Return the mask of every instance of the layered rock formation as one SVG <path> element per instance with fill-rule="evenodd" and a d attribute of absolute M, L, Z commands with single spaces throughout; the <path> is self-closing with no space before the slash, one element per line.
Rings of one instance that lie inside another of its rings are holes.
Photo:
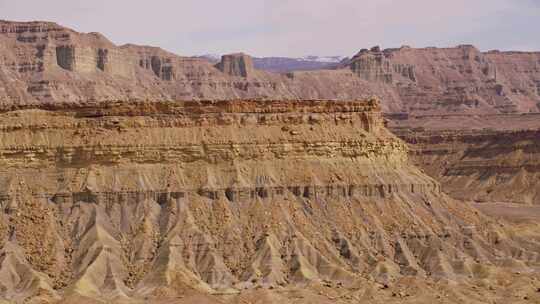
<path fill-rule="evenodd" d="M 361 51 L 347 64 L 359 77 L 392 89 L 398 97 L 392 101 L 394 106 L 401 105 L 400 113 L 387 113 L 393 131 L 411 145 L 415 163 L 444 185 L 444 190 L 452 195 L 466 200 L 528 203 L 538 203 L 538 157 L 536 143 L 540 140 L 538 116 L 519 114 L 537 113 L 540 99 L 537 88 L 540 77 L 540 53 L 494 51 L 483 53 L 468 44 L 455 48 L 440 49 L 436 48 L 415 49 L 407 47 L 382 50 L 375 48 Z M 390 105 L 388 112 L 393 111 Z"/>
<path fill-rule="evenodd" d="M 444 185 L 444 190 L 454 197 L 481 202 L 497 202 L 527 204 L 540 204 L 540 145 L 540 124 L 539 115 L 502 115 L 471 117 L 464 116 L 416 117 L 401 121 L 397 119 L 392 122 L 391 127 L 392 131 L 410 144 L 412 151 L 411 155 L 415 163 Z"/>
<path fill-rule="evenodd" d="M 35 22 L 24 23 L 1 21 L 0 30 L 0 298 L 13 302 L 165 302 L 192 294 L 191 302 L 207 302 L 278 301 L 274 295 L 295 291 L 320 293 L 314 286 L 348 290 L 325 303 L 372 301 L 375 289 L 388 290 L 403 283 L 422 291 L 454 293 L 456 301 L 486 302 L 477 285 L 485 284 L 486 294 L 494 295 L 492 283 L 503 288 L 504 300 L 517 287 L 530 286 L 529 270 L 538 268 L 540 247 L 537 231 L 515 233 L 513 228 L 483 215 L 465 203 L 448 196 L 444 191 L 468 200 L 537 203 L 537 129 L 528 127 L 517 133 L 518 125 L 529 126 L 538 121 L 534 115 L 504 115 L 504 123 L 485 114 L 538 111 L 538 53 L 482 53 L 470 46 L 446 49 L 365 49 L 338 69 L 274 74 L 254 69 L 250 56 L 239 54 L 224 56 L 217 66 L 200 59 L 181 57 L 153 47 L 129 45 L 116 46 L 98 33 L 82 34 L 53 23 Z M 385 129 L 381 111 L 399 113 L 389 116 L 391 129 L 412 145 L 413 161 L 408 160 L 408 146 Z M 387 295 L 388 301 L 401 302 L 408 295 L 397 292 Z M 383 97 L 383 104 L 362 97 L 374 94 Z M 476 289 L 468 292 L 455 291 L 456 284 Z M 458 127 L 467 120 L 479 130 Z M 320 299 L 310 295 L 303 302 L 316 304 Z M 443 187 L 423 171 L 444 182 Z M 428 304 L 436 298 L 420 296 Z M 428 120 L 426 114 L 444 114 Z M 446 286 L 443 292 L 432 286 Z"/>
<path fill-rule="evenodd" d="M 472 114 L 516 113 L 539 112 L 540 100 L 538 85 L 540 81 L 540 53 L 526 52 L 505 52 L 493 51 L 484 53 L 470 45 L 463 45 L 455 48 L 429 48 L 417 49 L 408 47 L 381 50 L 377 47 L 362 50 L 345 65 L 355 72 L 358 76 L 371 82 L 382 83 L 393 90 L 397 96 L 394 100 L 389 100 L 388 110 L 417 114 L 467 113 Z M 401 109 L 396 108 L 397 103 L 401 105 Z"/>
<path fill-rule="evenodd" d="M 537 112 L 540 101 L 540 54 L 521 52 L 481 52 L 472 46 L 465 45 L 454 48 L 431 48 L 417 49 L 406 47 L 382 50 L 378 47 L 361 51 L 349 61 L 344 62 L 337 68 L 313 71 L 294 71 L 283 75 L 254 69 L 252 59 L 244 54 L 225 55 L 216 66 L 201 58 L 181 57 L 158 48 L 132 45 L 116 46 L 98 33 L 82 34 L 53 23 L 39 22 L 16 22 L 0 21 L 0 101 L 3 105 L 54 103 L 83 103 L 89 100 L 102 101 L 131 100 L 147 101 L 188 100 L 251 98 L 264 99 L 334 99 L 339 100 L 360 99 L 376 95 L 383 100 L 383 111 L 392 113 L 429 114 L 468 113 L 479 114 Z"/>
<path fill-rule="evenodd" d="M 470 207 L 443 194 L 438 183 L 409 163 L 406 145 L 386 130 L 378 101 L 251 101 L 126 102 L 49 107 L 4 112 L 0 118 L 0 251 L 0 296 L 11 301 L 53 301 L 60 298 L 70 302 L 94 299 L 110 301 L 159 300 L 178 296 L 189 290 L 209 294 L 256 288 L 286 288 L 319 282 L 339 286 L 355 286 L 361 282 L 388 284 L 404 276 L 461 281 L 481 278 L 501 267 L 524 267 L 538 264 L 540 247 L 534 240 L 521 238 L 492 220 L 480 215 Z"/>
<path fill-rule="evenodd" d="M 239 54 L 234 54 L 226 55 L 222 56 L 221 62 L 216 65 L 217 68 L 224 73 L 232 76 L 236 76 L 245 77 L 252 76 L 254 71 L 254 66 L 252 58 L 247 55 L 241 53 Z"/>
<path fill-rule="evenodd" d="M 347 70 L 287 76 L 254 70 L 251 57 L 241 54 L 224 56 L 222 62 L 215 66 L 203 59 L 179 56 L 154 47 L 130 45 L 116 46 L 98 33 L 82 34 L 53 23 L 37 22 L 14 22 L 0 21 L 0 104 L 7 106 L 27 104 L 71 103 L 76 104 L 91 101 L 106 101 L 129 100 L 148 101 L 254 98 L 279 99 L 326 99 L 364 97 L 370 96 L 369 86 Z"/>

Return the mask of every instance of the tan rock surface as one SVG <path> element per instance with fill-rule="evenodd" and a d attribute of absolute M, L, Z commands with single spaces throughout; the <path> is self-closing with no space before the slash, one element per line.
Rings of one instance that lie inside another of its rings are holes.
<path fill-rule="evenodd" d="M 298 297 L 302 303 L 407 298 L 414 285 L 429 286 L 429 282 L 451 282 L 465 287 L 479 280 L 495 280 L 500 273 L 517 270 L 526 272 L 539 262 L 537 240 L 517 235 L 469 206 L 441 193 L 440 185 L 408 162 L 406 145 L 385 129 L 378 101 L 282 101 L 121 102 L 107 105 L 57 107 L 49 110 L 27 109 L 1 114 L 0 138 L 0 206 L 4 238 L 0 275 L 2 275 L 1 297 L 21 303 L 24 300 L 53 301 L 60 298 L 67 302 L 221 302 L 255 301 L 259 297 L 267 303 Z M 438 294 L 447 283 L 437 283 L 429 292 L 416 290 L 413 298 L 427 301 Z M 467 291 L 451 296 L 453 299 L 467 298 Z M 399 288 L 403 280 L 414 280 Z"/>
<path fill-rule="evenodd" d="M 431 114 L 459 113 L 481 114 L 538 112 L 540 101 L 540 53 L 526 52 L 481 52 L 472 46 L 466 45 L 453 48 L 428 48 L 418 49 L 406 47 L 382 50 L 377 47 L 367 50 L 363 50 L 339 68 L 331 70 L 306 71 L 278 74 L 255 70 L 251 58 L 243 53 L 223 56 L 222 61 L 215 66 L 203 59 L 178 56 L 155 47 L 129 45 L 117 46 L 98 33 L 80 33 L 53 23 L 41 22 L 18 22 L 0 21 L 0 105 L 5 106 L 24 104 L 65 103 L 81 104 L 91 101 L 109 101 L 128 100 L 151 101 L 255 98 L 292 100 L 307 99 L 360 99 L 376 95 L 383 100 L 383 111 L 394 113 Z"/>
<path fill-rule="evenodd" d="M 8 106 L 26 104 L 60 103 L 83 104 L 89 101 L 110 101 L 127 100 L 152 101 L 253 98 L 294 100 L 301 99 L 347 99 L 371 96 L 367 83 L 356 77 L 348 70 L 324 72 L 321 79 L 317 72 L 294 77 L 254 70 L 251 57 L 241 54 L 224 56 L 222 62 L 216 66 L 202 59 L 178 56 L 155 47 L 129 45 L 117 46 L 98 33 L 82 34 L 53 23 L 39 22 L 16 22 L 0 21 L 0 106 Z"/>
<path fill-rule="evenodd" d="M 492 51 L 484 53 L 470 45 L 462 45 L 454 48 L 414 48 L 406 47 L 382 50 L 378 47 L 361 51 L 346 64 L 355 74 L 371 83 L 378 83 L 394 93 L 386 98 L 388 112 L 402 112 L 417 115 L 442 114 L 446 113 L 469 114 L 524 113 L 539 111 L 540 95 L 540 52 L 506 52 Z M 383 95 L 384 91 L 378 90 L 377 95 Z"/>
<path fill-rule="evenodd" d="M 339 69 L 278 74 L 255 70 L 248 55 L 226 55 L 217 67 L 203 60 L 178 56 L 157 48 L 131 45 L 116 46 L 98 33 L 81 34 L 53 23 L 0 21 L 0 300 L 18 303 L 149 303 L 486 303 L 513 303 L 540 302 L 538 269 L 540 246 L 536 209 L 517 205 L 474 206 L 446 195 L 444 191 L 466 200 L 538 203 L 537 120 L 534 115 L 505 115 L 502 123 L 498 114 L 538 111 L 538 53 L 482 53 L 470 46 L 444 49 L 365 49 Z M 412 145 L 412 160 L 408 160 L 409 147 L 386 129 L 381 110 L 402 113 L 390 116 L 392 130 Z M 374 100 L 357 101 L 374 94 L 383 97 L 383 105 Z"/>
<path fill-rule="evenodd" d="M 423 168 L 427 173 L 441 182 L 445 191 L 454 197 L 471 201 L 484 202 L 499 202 L 529 204 L 540 204 L 540 116 L 536 114 L 527 115 L 453 116 L 416 117 L 401 121 L 397 120 L 393 121 L 390 126 L 393 132 L 410 144 L 414 163 Z"/>

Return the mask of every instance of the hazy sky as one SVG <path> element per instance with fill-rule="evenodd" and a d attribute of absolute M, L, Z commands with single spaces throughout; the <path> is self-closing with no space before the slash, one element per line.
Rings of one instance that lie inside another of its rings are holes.
<path fill-rule="evenodd" d="M 129 43 L 155 45 L 182 55 L 190 55 L 212 53 L 218 54 L 241 51 L 257 56 L 352 55 L 360 49 L 377 45 L 384 47 L 397 47 L 405 44 L 418 47 L 433 46 L 453 46 L 459 44 L 473 44 L 484 50 L 494 49 L 509 50 L 540 50 L 540 0 L 359 0 L 144 0 L 0 0 L 0 19 L 15 20 L 42 20 L 53 21 L 83 32 L 99 31 L 117 44 Z"/>

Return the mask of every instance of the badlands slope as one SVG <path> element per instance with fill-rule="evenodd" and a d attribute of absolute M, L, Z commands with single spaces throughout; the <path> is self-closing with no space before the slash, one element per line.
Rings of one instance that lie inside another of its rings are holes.
<path fill-rule="evenodd" d="M 358 303 L 487 303 L 539 302 L 538 264 L 540 248 L 537 217 L 514 224 L 505 209 L 477 208 L 463 200 L 491 201 L 509 197 L 505 188 L 535 190 L 534 174 L 537 132 L 515 134 L 515 129 L 467 133 L 452 125 L 441 141 L 438 133 L 451 113 L 490 115 L 515 118 L 514 114 L 538 110 L 536 53 L 482 53 L 469 46 L 447 49 L 364 50 L 339 69 L 278 74 L 255 70 L 250 57 L 242 54 L 227 55 L 215 66 L 200 59 L 181 57 L 156 48 L 131 45 L 116 46 L 98 33 L 82 34 L 53 23 L 39 22 L 22 23 L 1 21 L 0 34 L 0 298 L 9 303 Z M 423 119 L 412 131 L 417 115 L 440 115 L 427 130 Z M 411 144 L 411 148 L 385 128 L 384 111 L 390 114 L 392 130 Z M 513 197 L 515 202 L 536 203 L 537 192 Z M 365 96 L 380 95 L 383 103 Z M 494 132 L 509 132 L 505 138 Z"/>
<path fill-rule="evenodd" d="M 458 299 L 466 294 L 445 296 L 444 286 L 482 282 L 485 288 L 511 288 L 502 277 L 514 272 L 527 273 L 514 279 L 530 282 L 519 287 L 534 295 L 534 267 L 538 266 L 540 245 L 537 235 L 522 237 L 511 228 L 442 193 L 440 184 L 412 165 L 407 156 L 407 146 L 384 128 L 378 101 L 309 101 L 297 102 L 248 100 L 153 103 L 127 102 L 90 106 L 8 111 L 2 114 L 0 128 L 0 194 L 1 218 L 0 290 L 2 298 L 19 303 L 26 302 L 142 301 L 147 302 L 173 301 L 179 297 L 203 297 L 209 301 L 233 301 L 256 294 L 267 294 L 269 304 L 282 297 L 292 300 L 295 292 L 307 303 L 340 297 L 347 303 L 365 297 L 389 296 L 390 285 L 396 297 L 425 297 L 432 299 L 443 296 Z M 431 286 L 431 293 L 426 294 L 423 286 Z"/>

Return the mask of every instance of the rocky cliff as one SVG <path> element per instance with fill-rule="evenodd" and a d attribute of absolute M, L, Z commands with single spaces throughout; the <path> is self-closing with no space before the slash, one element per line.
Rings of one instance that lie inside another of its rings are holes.
<path fill-rule="evenodd" d="M 389 106 L 389 110 L 395 110 L 397 103 L 401 105 L 399 112 L 418 114 L 464 113 L 473 114 L 515 113 L 539 112 L 540 107 L 540 92 L 538 88 L 540 81 L 540 53 L 524 52 L 506 52 L 492 51 L 484 53 L 470 45 L 463 45 L 455 48 L 429 48 L 417 49 L 408 47 L 381 50 L 377 47 L 362 50 L 345 65 L 362 78 L 371 82 L 381 83 L 395 92 L 398 96 L 390 102 L 394 103 L 393 107 Z"/>
<path fill-rule="evenodd" d="M 283 75 L 255 69 L 252 58 L 243 54 L 226 55 L 216 66 L 202 58 L 182 57 L 154 47 L 130 45 L 116 46 L 98 33 L 79 33 L 56 24 L 43 22 L 18 22 L 0 21 L 0 103 L 4 105 L 54 103 L 84 103 L 89 100 L 102 101 L 130 100 L 153 101 L 251 98 L 264 99 L 334 99 L 338 100 L 361 99 L 377 94 L 383 101 L 383 111 L 394 113 L 429 114 L 461 113 L 480 114 L 537 112 L 540 101 L 540 53 L 512 52 L 481 52 L 472 46 L 465 45 L 454 48 L 431 48 L 417 49 L 406 47 L 382 50 L 377 47 L 360 51 L 357 55 L 337 68 L 312 71 L 294 71 Z"/>
<path fill-rule="evenodd" d="M 245 54 L 242 53 L 238 54 L 234 54 L 226 55 L 222 56 L 221 61 L 215 66 L 222 72 L 231 76 L 238 76 L 246 78 L 253 75 L 255 70 L 252 58 Z"/>
<path fill-rule="evenodd" d="M 367 84 L 347 70 L 339 71 L 325 71 L 321 73 L 292 75 L 287 76 L 254 70 L 250 56 L 236 54 L 223 56 L 222 62 L 215 66 L 203 59 L 178 56 L 155 47 L 130 45 L 116 46 L 98 33 L 82 34 L 53 23 L 37 22 L 14 22 L 0 21 L 0 105 L 10 105 L 55 103 L 84 103 L 88 101 L 147 100 L 157 101 L 248 98 L 269 99 L 325 99 L 366 97 L 371 94 Z"/>
<path fill-rule="evenodd" d="M 444 190 L 452 195 L 466 200 L 526 203 L 538 203 L 538 154 L 537 143 L 540 139 L 538 117 L 537 113 L 540 99 L 538 84 L 540 80 L 540 53 L 494 51 L 483 53 L 472 46 L 464 45 L 456 48 L 439 49 L 435 48 L 415 49 L 407 47 L 382 50 L 376 47 L 369 50 L 362 50 L 346 65 L 360 77 L 373 83 L 378 83 L 394 92 L 393 107 L 400 106 L 400 113 L 386 113 L 393 131 L 412 146 L 414 162 L 444 185 Z M 392 112 L 392 106 L 387 108 L 387 112 Z"/>
<path fill-rule="evenodd" d="M 180 296 L 189 291 L 212 294 L 257 288 L 287 288 L 320 282 L 337 286 L 354 286 L 363 282 L 386 284 L 407 275 L 422 278 L 442 278 L 460 281 L 480 277 L 501 267 L 535 265 L 539 262 L 538 245 L 533 241 L 521 238 L 465 205 L 441 193 L 439 184 L 409 163 L 406 145 L 386 130 L 378 101 L 240 101 L 132 102 L 60 106 L 54 108 L 5 111 L 0 118 L 0 240 L 0 296 L 11 301 L 81 301 L 96 299 L 112 301 L 157 300 Z"/>
<path fill-rule="evenodd" d="M 444 185 L 443 189 L 454 197 L 481 202 L 497 202 L 527 204 L 540 204 L 540 153 L 540 118 L 538 114 L 530 115 L 500 115 L 473 117 L 461 116 L 447 117 L 417 117 L 402 121 L 394 120 L 391 124 L 391 128 L 394 133 L 410 144 L 412 150 L 411 155 L 415 163 Z"/>
<path fill-rule="evenodd" d="M 131 45 L 116 46 L 98 33 L 81 34 L 53 23 L 1 21 L 0 26 L 0 300 L 21 303 L 93 303 L 97 301 L 118 303 L 179 302 L 224 303 L 295 301 L 306 303 L 351 303 L 371 301 L 426 303 L 448 299 L 481 303 L 501 290 L 499 301 L 513 301 L 534 284 L 540 249 L 537 230 L 528 233 L 489 217 L 444 193 L 463 187 L 481 190 L 474 200 L 505 198 L 498 187 L 525 166 L 526 174 L 536 174 L 536 131 L 517 132 L 513 129 L 479 132 L 473 140 L 453 124 L 449 131 L 442 130 L 448 118 L 415 121 L 413 115 L 437 113 L 491 113 L 535 111 L 538 93 L 532 89 L 538 78 L 535 53 L 481 53 L 469 46 L 447 49 L 364 50 L 338 69 L 275 74 L 255 69 L 250 57 L 242 54 L 225 55 L 217 66 L 203 60 L 178 56 L 157 48 Z M 412 144 L 413 160 L 409 160 L 409 147 L 386 129 L 383 112 L 401 112 L 390 116 L 393 130 Z M 443 187 L 412 163 L 423 165 L 429 173 L 445 182 Z M 510 185 L 526 189 L 528 177 L 522 176 Z M 374 94 L 384 97 L 383 102 L 362 97 Z M 535 202 L 539 194 L 527 193 L 528 202 Z M 421 130 L 413 124 L 420 122 L 430 128 Z M 395 127 L 402 119 L 407 129 Z M 440 161 L 454 165 L 439 167 Z"/>

